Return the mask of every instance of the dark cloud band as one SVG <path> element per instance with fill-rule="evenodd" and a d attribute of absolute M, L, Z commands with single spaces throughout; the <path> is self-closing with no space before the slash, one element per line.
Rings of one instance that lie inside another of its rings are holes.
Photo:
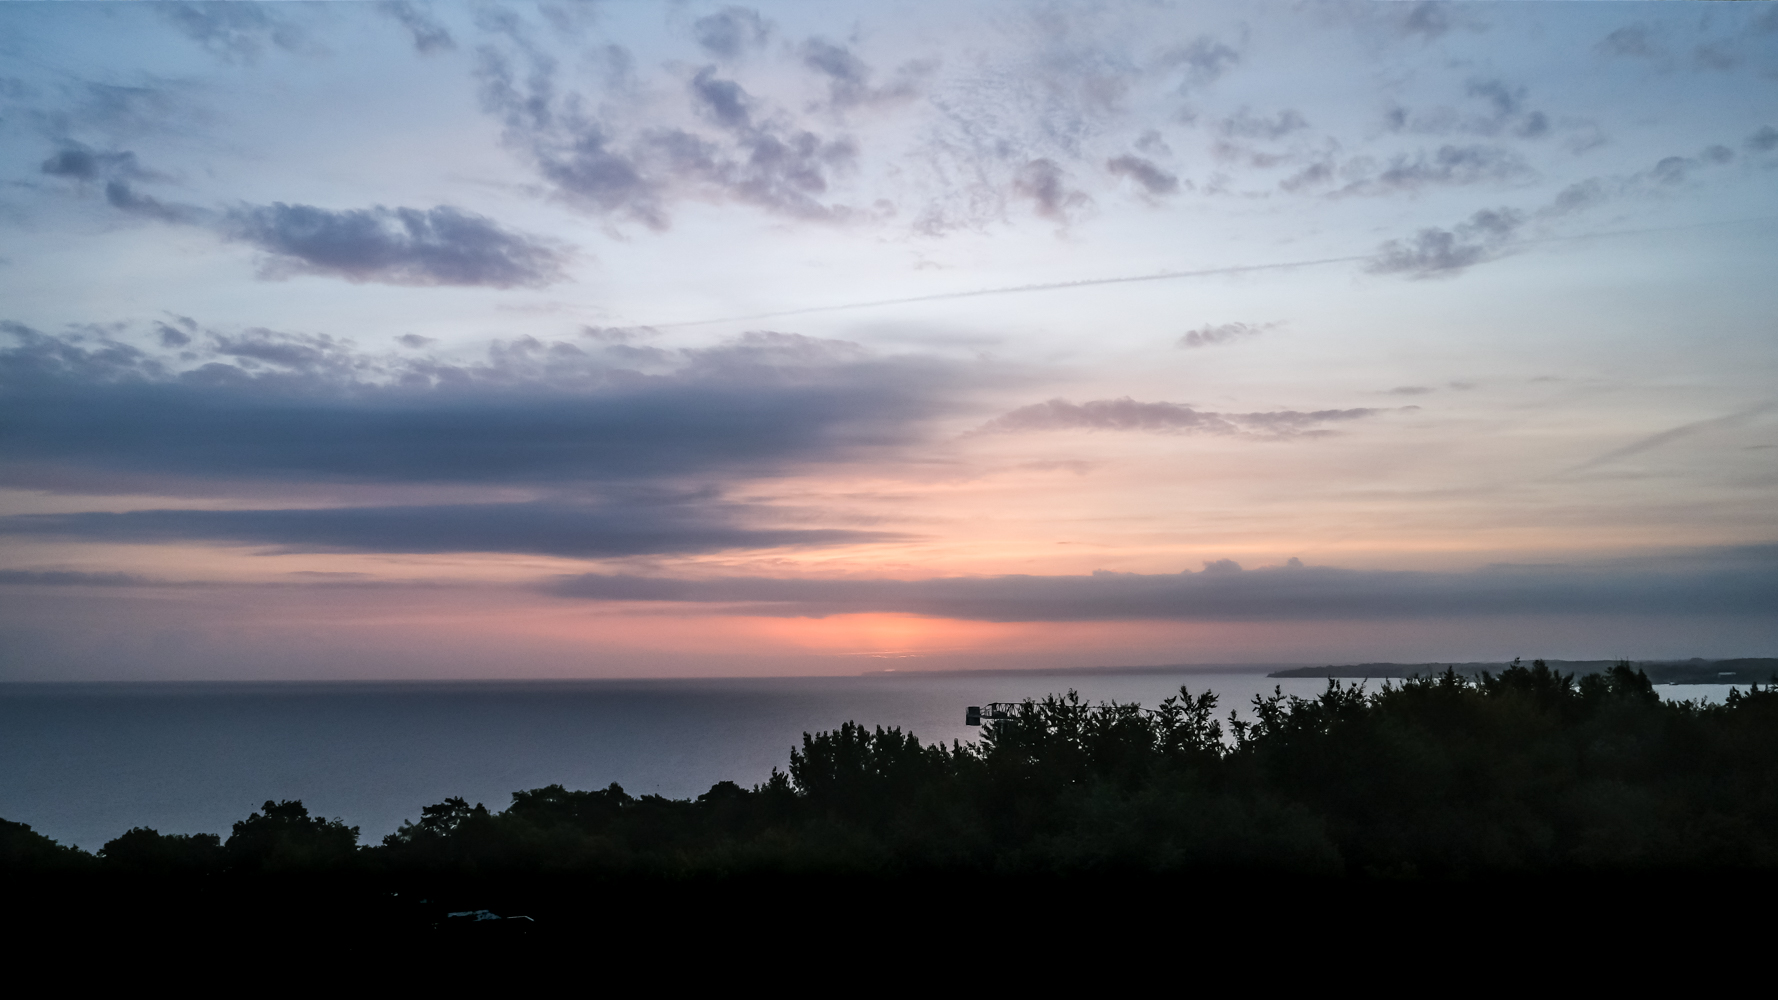
<path fill-rule="evenodd" d="M 0 517 L 0 535 L 69 538 L 99 542 L 144 544 L 184 542 L 270 546 L 286 551 L 411 553 L 493 552 L 568 557 L 605 557 L 704 553 L 746 549 L 806 548 L 894 540 L 902 536 L 881 532 L 829 529 L 777 529 L 742 527 L 729 507 L 696 497 L 635 499 L 599 505 L 526 503 L 266 510 L 165 510 Z M 49 583 L 55 580 L 35 579 L 15 582 Z"/>
<path fill-rule="evenodd" d="M 17 345 L 0 353 L 0 458 L 15 486 L 31 480 L 35 470 L 68 468 L 169 478 L 536 484 L 662 480 L 704 482 L 771 475 L 798 464 L 856 458 L 917 439 L 928 420 L 958 405 L 974 369 L 930 359 L 873 357 L 852 344 L 757 332 L 715 348 L 669 351 L 620 343 L 583 346 L 524 338 L 498 345 L 484 363 L 454 364 L 420 356 L 364 354 L 334 337 L 257 329 L 231 333 L 166 328 L 161 337 L 198 359 L 180 363 L 98 335 L 51 336 L 17 324 L 0 324 Z"/>
<path fill-rule="evenodd" d="M 1769 616 L 1778 610 L 1778 545 L 1578 566 L 1498 566 L 1470 572 L 1400 572 L 1293 566 L 1248 570 L 1223 559 L 1196 573 L 1149 575 L 1100 572 L 1089 576 L 1010 576 L 913 580 L 804 580 L 749 578 L 694 580 L 602 575 L 561 577 L 545 588 L 558 596 L 601 601 L 643 601 L 706 605 L 726 613 L 794 617 L 863 613 L 897 613 L 980 621 L 1217 621 L 1376 620 L 1517 615 L 1622 614 Z"/>

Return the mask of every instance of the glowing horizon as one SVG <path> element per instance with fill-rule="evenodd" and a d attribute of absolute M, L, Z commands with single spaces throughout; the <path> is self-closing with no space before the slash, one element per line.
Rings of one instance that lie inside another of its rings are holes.
<path fill-rule="evenodd" d="M 1778 638 L 1778 290 L 1768 276 L 1778 255 L 1778 13 L 1763 5 L 1189 4 L 1086 10 L 992 3 L 871 5 L 5 5 L 0 86 L 7 186 L 0 205 L 0 679 L 701 676 L 1118 664 L 1771 655 Z"/>

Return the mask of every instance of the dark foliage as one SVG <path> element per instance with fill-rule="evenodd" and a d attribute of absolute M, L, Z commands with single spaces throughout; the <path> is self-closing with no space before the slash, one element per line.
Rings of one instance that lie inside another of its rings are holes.
<path fill-rule="evenodd" d="M 338 819 L 326 820 L 311 816 L 300 801 L 269 801 L 257 812 L 234 824 L 232 834 L 221 850 L 226 867 L 240 871 L 280 872 L 293 871 L 322 871 L 349 867 L 356 859 L 359 828 L 347 826 Z"/>
<path fill-rule="evenodd" d="M 1471 678 L 1451 672 L 1369 690 L 1333 681 L 1319 698 L 1256 698 L 1251 720 L 1218 721 L 1214 695 L 1182 693 L 1156 707 L 1083 703 L 1074 693 L 1025 702 L 1015 718 L 989 725 L 978 744 L 926 745 L 902 731 L 849 724 L 805 737 L 785 772 L 750 790 L 724 781 L 693 802 L 629 796 L 618 786 L 580 793 L 556 786 L 519 793 L 504 813 L 447 800 L 384 841 L 377 863 L 392 871 L 575 871 L 608 875 L 730 875 L 749 872 L 888 874 L 943 873 L 1233 872 L 1442 878 L 1510 874 L 1767 869 L 1778 865 L 1778 782 L 1768 764 L 1778 757 L 1778 694 L 1756 687 L 1718 706 L 1662 702 L 1646 676 L 1626 665 L 1576 680 L 1537 663 Z"/>
<path fill-rule="evenodd" d="M 97 855 L 111 869 L 141 874 L 185 874 L 210 872 L 222 869 L 224 856 L 220 837 L 214 834 L 164 835 L 151 828 L 138 827 L 105 844 Z"/>
<path fill-rule="evenodd" d="M 1625 665 L 1577 680 L 1538 663 L 1469 678 L 1451 671 L 1370 690 L 1332 680 L 1318 698 L 1256 697 L 1250 719 L 1217 720 L 1215 695 L 1181 692 L 1150 711 L 1133 704 L 1087 704 L 1073 693 L 1024 702 L 1013 718 L 991 723 L 976 744 L 925 745 L 908 733 L 852 724 L 804 737 L 784 771 L 749 789 L 723 781 L 692 801 L 630 795 L 617 785 L 582 792 L 555 785 L 516 793 L 504 812 L 455 798 L 430 806 L 375 847 L 357 847 L 357 828 L 310 816 L 300 802 L 271 802 L 235 826 L 229 840 L 132 829 L 91 858 L 10 823 L 0 826 L 0 864 L 15 872 L 75 866 L 147 874 L 353 873 L 390 886 L 503 885 L 549 886 L 566 874 L 620 882 L 726 878 L 1073 876 L 1123 872 L 1403 880 L 1773 871 L 1778 861 L 1778 692 L 1757 686 L 1718 705 L 1662 702 L 1646 675 Z"/>
<path fill-rule="evenodd" d="M 34 831 L 29 825 L 0 819 L 0 872 L 64 871 L 79 870 L 88 867 L 92 859 L 76 848 L 61 845 L 52 839 Z"/>

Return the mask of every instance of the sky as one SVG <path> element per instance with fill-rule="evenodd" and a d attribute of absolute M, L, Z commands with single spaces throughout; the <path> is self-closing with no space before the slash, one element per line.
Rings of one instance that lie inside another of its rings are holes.
<path fill-rule="evenodd" d="M 1778 649 L 1778 6 L 1763 3 L 612 3 L 12 3 L 0 5 L 0 681 L 748 676 L 1098 665 L 1763 656 Z"/>

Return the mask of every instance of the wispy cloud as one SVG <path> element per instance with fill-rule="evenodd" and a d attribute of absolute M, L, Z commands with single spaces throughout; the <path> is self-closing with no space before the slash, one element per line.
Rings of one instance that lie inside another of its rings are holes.
<path fill-rule="evenodd" d="M 543 287 L 564 280 L 573 250 L 557 242 L 508 230 L 490 218 L 450 206 L 419 209 L 405 207 L 332 210 L 303 204 L 237 205 L 220 211 L 160 199 L 141 192 L 134 182 L 166 179 L 142 166 L 132 150 L 99 151 L 69 143 L 41 164 L 41 173 L 82 183 L 103 183 L 107 203 L 120 211 L 165 223 L 208 227 L 227 240 L 249 244 L 266 253 L 261 276 L 277 279 L 301 274 L 337 277 L 348 281 L 423 286 Z"/>
<path fill-rule="evenodd" d="M 140 166 L 135 153 L 128 151 L 111 151 L 95 150 L 78 143 L 69 143 L 40 164 L 42 174 L 84 181 L 140 179 L 158 176 Z"/>
<path fill-rule="evenodd" d="M 1590 470 L 1639 454 L 1661 448 L 1673 443 L 1705 433 L 1741 426 L 1760 416 L 1778 409 L 1778 403 L 1769 402 L 1720 417 L 1686 423 L 1640 439 L 1627 445 L 1614 449 L 1567 470 L 1572 473 Z"/>
<path fill-rule="evenodd" d="M 1424 151 L 1395 155 L 1377 170 L 1367 171 L 1341 189 L 1340 194 L 1384 195 L 1408 193 L 1432 186 L 1461 186 L 1485 183 L 1498 184 L 1531 177 L 1532 171 L 1518 152 L 1509 148 L 1479 144 L 1445 145 L 1429 153 Z"/>
<path fill-rule="evenodd" d="M 1333 409 L 1303 412 L 1291 410 L 1245 413 L 1224 413 L 1198 410 L 1188 405 L 1166 402 L 1139 402 L 1127 397 L 1076 404 L 1059 398 L 1016 409 L 983 425 L 975 433 L 1014 433 L 1071 430 L 1178 433 L 1204 433 L 1216 435 L 1239 435 L 1278 439 L 1329 433 L 1324 425 L 1369 417 L 1384 411 L 1372 408 Z"/>
<path fill-rule="evenodd" d="M 315 47 L 307 31 L 282 8 L 250 3 L 169 2 L 155 5 L 154 9 L 182 34 L 225 61 L 252 64 L 272 49 L 293 52 L 312 51 Z"/>
<path fill-rule="evenodd" d="M 1178 340 L 1177 347 L 1191 349 L 1231 343 L 1256 336 L 1268 330 L 1274 329 L 1281 324 L 1275 323 L 1248 324 L 1243 321 L 1219 324 L 1208 324 L 1188 331 Z"/>
<path fill-rule="evenodd" d="M 135 587 L 164 585 L 163 581 L 141 575 L 115 572 L 93 572 L 54 570 L 16 570 L 0 569 L 0 585 L 34 587 Z"/>
<path fill-rule="evenodd" d="M 1148 159 L 1131 154 L 1124 154 L 1108 160 L 1105 168 L 1115 176 L 1127 177 L 1141 186 L 1148 195 L 1157 196 L 1172 194 L 1180 189 L 1179 179 L 1173 174 L 1164 170 Z"/>
<path fill-rule="evenodd" d="M 1387 127 L 1396 132 L 1443 135 L 1456 133 L 1486 136 L 1509 136 L 1522 139 L 1538 139 L 1550 135 L 1554 127 L 1548 113 L 1529 106 L 1528 87 L 1496 78 L 1478 78 L 1469 81 L 1464 91 L 1470 103 L 1464 108 L 1437 106 L 1412 110 L 1399 106 L 1392 108 L 1385 117 Z"/>
<path fill-rule="evenodd" d="M 425 55 L 456 49 L 456 42 L 448 29 L 431 14 L 429 5 L 401 0 L 382 0 L 377 5 L 379 10 L 399 23 L 409 34 L 416 52 Z"/>

